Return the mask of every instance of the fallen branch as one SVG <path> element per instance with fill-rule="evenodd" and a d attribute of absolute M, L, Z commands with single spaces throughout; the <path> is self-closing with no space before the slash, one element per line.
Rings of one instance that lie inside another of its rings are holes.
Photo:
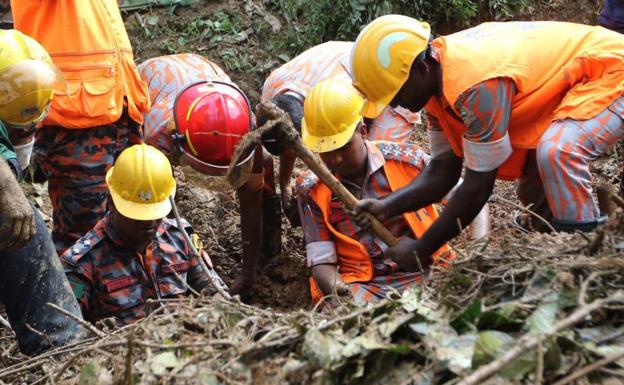
<path fill-rule="evenodd" d="M 55 304 L 49 303 L 49 302 L 45 305 L 53 309 L 71 319 L 81 324 L 85 328 L 97 336 L 103 338 L 107 336 L 107 334 L 103 332 L 98 329 L 93 325 L 77 316 Z"/>
<path fill-rule="evenodd" d="M 564 385 L 568 384 L 585 375 L 593 371 L 611 363 L 620 359 L 624 357 L 624 352 L 611 354 L 600 360 L 586 366 L 571 374 L 556 382 L 554 385 Z"/>
<path fill-rule="evenodd" d="M 589 304 L 576 309 L 573 313 L 566 318 L 554 324 L 550 330 L 539 335 L 533 334 L 526 334 L 519 339 L 515 346 L 502 356 L 489 364 L 482 366 L 470 375 L 462 380 L 456 385 L 472 385 L 481 384 L 487 379 L 501 370 L 519 356 L 528 350 L 535 348 L 541 339 L 546 339 L 561 331 L 570 327 L 580 321 L 592 312 L 608 304 L 615 302 L 620 302 L 624 300 L 624 292 L 620 291 L 604 299 L 597 300 Z"/>
<path fill-rule="evenodd" d="M 546 226 L 551 232 L 555 233 L 557 232 L 551 224 L 544 218 L 538 214 L 531 210 L 523 206 L 511 201 L 497 195 L 493 195 L 492 198 L 494 201 L 498 200 L 503 203 L 533 216 L 537 218 L 546 225 Z"/>

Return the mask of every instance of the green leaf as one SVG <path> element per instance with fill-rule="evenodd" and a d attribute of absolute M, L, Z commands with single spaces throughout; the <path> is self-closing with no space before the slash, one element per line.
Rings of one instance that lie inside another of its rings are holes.
<path fill-rule="evenodd" d="M 515 305 L 509 304 L 497 310 L 486 311 L 481 315 L 477 324 L 477 330 L 488 330 L 515 329 L 523 324 L 524 320 L 511 317 L 513 310 L 509 311 L 510 308 L 515 309 Z"/>
<path fill-rule="evenodd" d="M 559 295 L 556 293 L 551 293 L 541 301 L 540 305 L 537 308 L 529 317 L 525 325 L 525 329 L 530 333 L 538 334 L 537 333 L 543 334 L 549 331 L 556 320 L 559 309 Z"/>
<path fill-rule="evenodd" d="M 457 375 L 464 374 L 471 367 L 474 347 L 477 336 L 474 334 L 469 334 L 458 336 L 456 331 L 450 325 L 442 323 L 431 324 L 419 323 L 414 324 L 410 324 L 410 328 L 417 333 L 421 334 L 423 342 L 434 352 L 436 360 L 441 367 L 447 368 Z"/>
<path fill-rule="evenodd" d="M 78 383 L 80 385 L 96 385 L 100 384 L 98 379 L 102 369 L 99 363 L 95 361 L 91 361 L 86 364 L 82 368 Z"/>
<path fill-rule="evenodd" d="M 476 369 L 480 366 L 495 360 L 501 356 L 514 346 L 514 338 L 505 333 L 497 331 L 484 331 L 479 334 L 474 346 L 474 354 L 472 360 L 472 369 Z M 534 369 L 535 363 L 534 353 L 529 352 L 517 358 L 501 370 L 499 374 L 504 377 L 509 379 L 521 377 Z"/>
<path fill-rule="evenodd" d="M 146 21 L 148 25 L 154 26 L 158 25 L 159 21 L 159 19 L 158 15 L 149 15 Z"/>
<path fill-rule="evenodd" d="M 177 368 L 180 364 L 174 352 L 170 351 L 168 351 L 158 354 L 152 358 L 150 364 L 150 368 L 153 373 L 157 375 L 161 375 L 166 374 L 167 370 Z"/>
<path fill-rule="evenodd" d="M 451 326 L 455 329 L 460 333 L 475 329 L 476 320 L 481 316 L 482 310 L 482 304 L 480 300 L 476 299 L 454 320 L 451 322 Z"/>
<path fill-rule="evenodd" d="M 411 314 L 401 314 L 393 317 L 388 321 L 381 323 L 378 328 L 382 336 L 386 338 L 390 338 L 399 328 L 411 321 L 415 317 Z"/>
<path fill-rule="evenodd" d="M 312 365 L 318 368 L 328 368 L 333 364 L 341 360 L 342 358 L 343 345 L 334 338 L 328 336 L 315 329 L 309 329 L 305 335 L 302 350 L 305 357 L 309 359 Z"/>

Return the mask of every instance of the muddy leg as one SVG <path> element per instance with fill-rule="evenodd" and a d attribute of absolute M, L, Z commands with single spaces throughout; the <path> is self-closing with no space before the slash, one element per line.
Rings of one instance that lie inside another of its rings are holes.
<path fill-rule="evenodd" d="M 37 233 L 25 247 L 16 251 L 0 251 L 0 298 L 4 304 L 9 317 L 9 321 L 16 334 L 21 351 L 29 355 L 35 355 L 53 346 L 60 346 L 72 340 L 82 338 L 85 332 L 81 325 L 47 306 L 49 301 L 82 318 L 78 304 L 71 290 L 54 247 L 52 240 L 38 210 L 34 208 Z M 43 335 L 38 334 L 29 329 L 28 325 Z"/>

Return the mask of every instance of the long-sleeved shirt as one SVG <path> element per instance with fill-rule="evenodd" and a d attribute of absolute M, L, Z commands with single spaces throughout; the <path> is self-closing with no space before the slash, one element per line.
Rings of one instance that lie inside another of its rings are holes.
<path fill-rule="evenodd" d="M 92 322 L 104 318 L 113 316 L 117 318 L 119 324 L 128 324 L 146 316 L 148 312 L 147 300 L 180 296 L 188 293 L 190 287 L 199 291 L 207 285 L 208 279 L 202 270 L 198 260 L 194 258 L 175 221 L 164 218 L 144 253 L 140 254 L 127 248 L 121 241 L 112 224 L 110 213 L 89 232 L 80 239 L 61 256 L 65 271 L 85 318 Z M 191 234 L 193 228 L 184 220 L 185 229 Z"/>

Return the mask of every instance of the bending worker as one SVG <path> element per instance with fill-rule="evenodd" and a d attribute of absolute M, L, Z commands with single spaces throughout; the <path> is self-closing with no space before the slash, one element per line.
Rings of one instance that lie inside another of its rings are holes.
<path fill-rule="evenodd" d="M 384 198 L 361 202 L 355 211 L 368 210 L 382 219 L 424 207 L 438 200 L 454 186 L 465 166 L 464 181 L 441 215 L 420 240 L 404 239 L 392 250 L 399 260 L 411 258 L 413 250 L 425 261 L 442 245 L 459 233 L 458 220 L 462 227 L 470 223 L 490 197 L 496 178 L 519 179 L 518 194 L 521 201 L 559 230 L 590 230 L 605 222 L 592 196 L 590 162 L 603 154 L 624 135 L 624 36 L 603 28 L 556 22 L 524 22 L 490 23 L 433 40 L 429 24 L 396 14 L 375 19 L 360 33 L 352 53 L 353 85 L 368 99 L 361 112 L 368 117 L 375 117 L 388 105 L 400 105 L 414 111 L 424 108 L 430 121 L 429 133 L 432 161 L 410 185 Z M 527 228 L 544 227 L 538 219 L 518 217 L 517 222 Z"/>
<path fill-rule="evenodd" d="M 115 317 L 119 325 L 129 324 L 149 314 L 148 300 L 183 296 L 194 290 L 199 293 L 210 282 L 187 244 L 175 220 L 166 218 L 172 208 L 169 197 L 175 194 L 176 183 L 173 177 L 171 165 L 165 155 L 152 146 L 141 144 L 130 147 L 122 152 L 108 173 L 106 178 L 110 194 L 110 209 L 104 218 L 90 231 L 65 252 L 61 257 L 67 276 L 86 320 L 94 322 L 107 317 Z M 187 221 L 183 221 L 187 233 L 193 233 Z"/>
<path fill-rule="evenodd" d="M 372 233 L 363 229 L 351 220 L 342 202 L 332 195 L 331 189 L 309 171 L 299 177 L 297 183 L 297 197 L 306 243 L 307 264 L 312 268 L 311 288 L 314 301 L 334 292 L 351 294 L 357 303 L 383 298 L 390 289 L 401 291 L 423 279 L 423 272 L 413 272 L 415 259 L 409 262 L 401 260 L 398 265 L 392 261 L 393 255 L 387 245 Z M 366 140 L 366 125 L 360 113 L 364 100 L 349 82 L 328 79 L 318 83 L 310 92 L 304 104 L 304 118 L 302 124 L 302 139 L 304 144 L 319 155 L 330 170 L 356 198 L 381 198 L 406 185 L 419 174 L 428 161 L 428 155 L 414 144 L 377 141 L 373 142 Z M 413 212 L 387 218 L 383 224 L 397 237 L 411 237 L 420 238 L 438 216 L 437 210 L 432 204 Z M 444 265 L 454 255 L 445 243 L 435 252 L 431 261 Z M 487 225 L 487 216 L 480 220 Z M 426 270 L 431 263 L 422 265 Z"/>
<path fill-rule="evenodd" d="M 55 95 L 47 117 L 37 131 L 34 149 L 36 161 L 48 180 L 48 188 L 53 210 L 53 238 L 59 255 L 95 225 L 105 215 L 107 194 L 105 175 L 119 153 L 130 144 L 139 143 L 142 114 L 148 110 L 149 102 L 145 85 L 139 77 L 133 59 L 132 48 L 116 0 L 61 0 L 51 1 L 29 0 L 11 0 L 11 6 L 15 28 L 39 41 L 49 52 L 54 62 L 66 78 L 66 84 L 55 89 Z"/>
<path fill-rule="evenodd" d="M 146 142 L 160 149 L 175 163 L 181 164 L 187 181 L 215 191 L 236 190 L 239 201 L 242 245 L 243 245 L 242 270 L 230 289 L 231 293 L 243 296 L 249 293 L 254 284 L 256 269 L 261 253 L 267 258 L 279 252 L 281 239 L 280 217 L 279 198 L 275 194 L 272 157 L 264 157 L 261 145 L 238 164 L 234 173 L 238 177 L 232 186 L 225 178 L 225 173 L 236 146 L 243 135 L 254 128 L 252 111 L 248 99 L 243 93 L 217 65 L 196 54 L 177 54 L 149 59 L 139 65 L 139 72 L 148 85 L 152 106 L 145 116 L 144 130 Z M 272 210 L 277 211 L 269 216 Z"/>
<path fill-rule="evenodd" d="M 353 42 L 330 41 L 311 48 L 274 70 L 264 82 L 261 100 L 266 101 L 270 100 L 277 106 L 289 114 L 296 129 L 300 132 L 300 123 L 303 117 L 303 104 L 310 90 L 320 81 L 329 78 L 346 81 L 351 81 L 347 70 L 349 66 L 349 57 L 353 46 Z M 415 123 L 420 122 L 419 113 L 413 113 L 406 109 L 399 107 L 395 109 L 387 108 L 375 119 L 367 122 L 367 135 L 370 140 L 385 140 L 404 143 L 409 140 L 414 128 Z M 280 163 L 279 182 L 283 207 L 287 208 L 290 202 L 291 192 L 291 177 L 294 165 L 295 156 L 293 151 L 281 147 L 282 142 L 271 138 L 266 138 L 263 142 L 266 149 L 274 155 L 280 155 Z M 258 126 L 262 125 L 267 119 L 262 116 L 258 116 Z"/>
<path fill-rule="evenodd" d="M 85 336 L 81 324 L 45 304 L 50 303 L 62 308 L 76 317 L 80 317 L 80 310 L 65 276 L 48 230 L 38 210 L 30 205 L 18 183 L 22 178 L 22 173 L 28 166 L 34 138 L 34 126 L 46 116 L 56 83 L 62 81 L 48 54 L 43 47 L 33 39 L 15 30 L 0 30 L 0 141 L 0 264 L 0 299 L 8 315 L 9 322 L 16 335 L 20 350 L 26 354 L 33 355 L 53 346 L 58 346 Z"/>

